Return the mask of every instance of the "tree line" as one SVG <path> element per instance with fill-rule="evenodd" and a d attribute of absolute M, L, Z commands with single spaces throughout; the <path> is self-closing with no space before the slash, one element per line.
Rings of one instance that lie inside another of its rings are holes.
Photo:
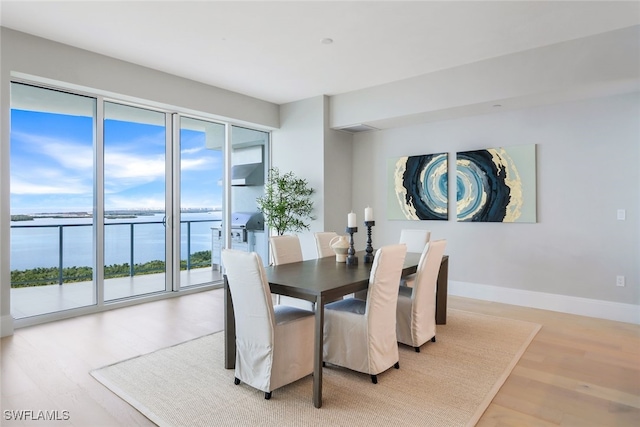
<path fill-rule="evenodd" d="M 41 267 L 32 269 L 11 271 L 11 288 L 29 287 L 59 284 L 59 268 L 55 267 Z M 68 283 L 90 281 L 93 279 L 93 268 L 86 266 L 79 267 L 74 266 L 62 268 L 62 279 L 63 283 Z M 165 262 L 160 260 L 155 260 L 144 263 L 134 264 L 134 275 L 155 274 L 165 272 Z M 104 275 L 105 279 L 130 276 L 130 266 L 128 262 L 121 264 L 115 264 L 104 267 Z M 211 266 L 211 251 L 200 251 L 191 254 L 191 268 L 201 268 Z M 187 270 L 187 260 L 181 260 L 181 270 Z"/>

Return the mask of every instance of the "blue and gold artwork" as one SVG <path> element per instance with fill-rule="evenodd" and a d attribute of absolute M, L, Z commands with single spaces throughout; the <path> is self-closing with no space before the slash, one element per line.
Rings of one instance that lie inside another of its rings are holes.
<path fill-rule="evenodd" d="M 448 220 L 448 174 L 447 170 L 448 160 L 448 153 L 434 154 L 402 157 L 389 159 L 388 164 L 389 187 L 388 196 L 388 219 L 417 220 Z"/>
<path fill-rule="evenodd" d="M 456 153 L 456 181 L 457 221 L 464 222 L 536 222 L 536 161 L 535 144 L 520 146 L 502 147 Z"/>

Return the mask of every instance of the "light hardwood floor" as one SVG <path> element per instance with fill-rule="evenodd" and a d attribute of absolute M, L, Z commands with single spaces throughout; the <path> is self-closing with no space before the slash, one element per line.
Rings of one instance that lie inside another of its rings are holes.
<path fill-rule="evenodd" d="M 15 334 L 1 340 L 1 425 L 112 426 L 147 426 L 154 425 L 88 375 L 90 370 L 220 330 L 223 326 L 222 290 L 214 290 L 16 330 Z M 450 296 L 448 307 L 539 323 L 543 326 L 479 422 L 477 426 L 640 426 L 640 326 L 585 317 Z M 7 420 L 5 410 L 48 410 L 69 411 L 70 420 L 46 423 L 41 421 L 19 422 Z"/>

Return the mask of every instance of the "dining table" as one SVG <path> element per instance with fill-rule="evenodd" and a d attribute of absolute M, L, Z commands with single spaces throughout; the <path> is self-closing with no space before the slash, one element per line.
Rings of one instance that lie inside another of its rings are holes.
<path fill-rule="evenodd" d="M 265 267 L 266 274 L 272 294 L 278 294 L 310 301 L 315 303 L 314 371 L 313 376 L 313 403 L 316 408 L 322 407 L 322 374 L 324 311 L 325 304 L 338 300 L 347 295 L 368 289 L 372 263 L 364 263 L 364 250 L 356 253 L 359 262 L 354 265 L 338 262 L 334 256 Z M 225 369 L 235 369 L 236 347 L 235 321 L 232 298 L 227 279 L 224 274 L 224 299 Z M 448 268 L 448 256 L 444 255 L 441 263 L 436 292 L 436 324 L 446 324 L 446 311 Z M 416 272 L 421 253 L 407 252 L 402 271 L 402 277 Z"/>

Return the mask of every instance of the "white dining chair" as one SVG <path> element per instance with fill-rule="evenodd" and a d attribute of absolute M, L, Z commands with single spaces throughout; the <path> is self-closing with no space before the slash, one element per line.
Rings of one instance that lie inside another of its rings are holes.
<path fill-rule="evenodd" d="M 265 399 L 270 399 L 272 391 L 313 373 L 315 317 L 310 311 L 284 305 L 274 307 L 271 302 L 271 295 L 262 261 L 258 253 L 227 249 L 223 249 L 221 256 L 234 306 L 236 338 L 235 384 L 245 383 L 257 389 L 265 392 Z"/>
<path fill-rule="evenodd" d="M 316 243 L 317 255 L 318 258 L 322 258 L 331 256 L 335 256 L 335 252 L 333 250 L 330 245 L 331 240 L 339 234 L 335 233 L 337 232 L 328 231 L 324 232 L 318 232 L 314 233 Z"/>
<path fill-rule="evenodd" d="M 436 321 L 435 317 L 436 305 L 436 292 L 437 280 L 447 240 L 436 240 L 429 243 L 423 250 L 417 269 L 413 287 L 399 287 L 396 317 L 397 338 L 400 343 L 414 347 L 416 352 L 420 352 L 420 347 L 429 340 L 436 342 Z"/>
<path fill-rule="evenodd" d="M 399 356 L 396 332 L 396 309 L 398 294 L 398 282 L 400 278 L 406 254 L 406 246 L 402 244 L 383 246 L 376 251 L 371 269 L 367 299 L 349 298 L 325 305 L 323 362 L 332 364 L 371 375 L 372 383 L 377 384 L 377 375 L 393 366 L 399 369 Z"/>
<path fill-rule="evenodd" d="M 429 230 L 417 229 L 402 229 L 400 235 L 399 243 L 403 243 L 407 245 L 407 252 L 422 253 L 423 250 L 426 244 L 429 242 L 431 233 Z"/>
<path fill-rule="evenodd" d="M 270 236 L 269 241 L 274 265 L 279 265 L 303 261 L 302 250 L 298 236 L 294 235 L 279 235 L 277 236 Z M 316 305 L 309 301 L 286 296 L 278 295 L 275 299 L 278 304 L 283 304 L 297 307 L 313 311 Z"/>
<path fill-rule="evenodd" d="M 402 229 L 400 236 L 400 243 L 403 243 L 407 245 L 407 252 L 418 253 L 422 253 L 430 239 L 431 232 L 427 230 L 417 229 Z M 401 279 L 400 286 L 405 286 L 412 287 L 415 280 L 415 274 L 410 274 Z"/>

